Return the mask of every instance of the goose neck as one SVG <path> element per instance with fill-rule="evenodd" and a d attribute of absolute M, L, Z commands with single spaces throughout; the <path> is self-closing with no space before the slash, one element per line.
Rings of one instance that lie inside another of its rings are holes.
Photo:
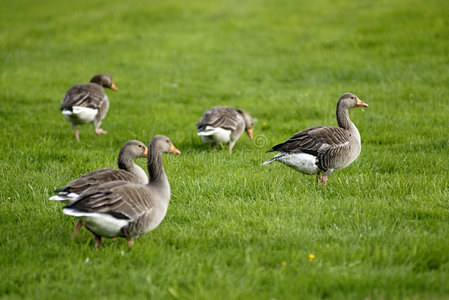
<path fill-rule="evenodd" d="M 354 125 L 353 124 L 349 117 L 348 108 L 344 107 L 340 102 L 337 105 L 337 109 L 336 113 L 337 117 L 337 120 L 339 127 L 349 130 L 351 130 Z"/>
<path fill-rule="evenodd" d="M 340 127 L 349 131 L 360 144 L 360 135 L 358 130 L 354 124 L 350 119 L 349 117 L 348 108 L 337 105 L 337 120 L 339 127 Z"/>
<path fill-rule="evenodd" d="M 121 169 L 125 170 L 130 171 L 135 167 L 135 165 L 134 161 L 130 158 L 124 155 L 119 155 L 117 163 L 118 163 L 118 168 Z"/>
<path fill-rule="evenodd" d="M 162 155 L 160 152 L 154 151 L 154 149 L 149 148 L 149 152 L 148 156 L 147 165 L 149 176 L 149 183 L 154 183 L 152 184 L 166 182 L 167 180 L 163 166 L 162 161 Z"/>

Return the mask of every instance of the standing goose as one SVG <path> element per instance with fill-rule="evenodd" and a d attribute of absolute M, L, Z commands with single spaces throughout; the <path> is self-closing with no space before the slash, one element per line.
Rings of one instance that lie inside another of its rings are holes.
<path fill-rule="evenodd" d="M 253 139 L 253 133 L 254 121 L 248 113 L 242 109 L 223 106 L 216 106 L 205 111 L 197 125 L 198 134 L 205 143 L 211 144 L 213 152 L 215 149 L 215 145 L 220 144 L 229 144 L 228 152 L 232 154 L 232 148 L 245 129 L 250 139 Z"/>
<path fill-rule="evenodd" d="M 157 135 L 151 139 L 148 147 L 149 151 L 147 162 L 147 166 L 150 179 L 146 185 L 131 183 L 124 181 L 115 181 L 92 187 L 82 193 L 76 201 L 63 208 L 63 214 L 79 217 L 85 225 L 93 234 L 96 241 L 96 247 L 101 248 L 101 237 L 113 238 L 118 236 L 127 238 L 129 247 L 132 247 L 134 239 L 156 228 L 162 221 L 166 214 L 170 198 L 170 186 L 162 164 L 162 153 L 169 153 L 180 154 L 168 137 Z"/>
<path fill-rule="evenodd" d="M 62 101 L 60 109 L 63 115 L 71 124 L 75 132 L 76 139 L 79 143 L 79 132 L 77 125 L 93 122 L 96 135 L 108 133 L 99 127 L 109 108 L 109 100 L 103 89 L 103 87 L 118 91 L 118 89 L 113 82 L 112 77 L 107 74 L 98 74 L 93 77 L 88 84 L 75 84 L 68 90 Z"/>
<path fill-rule="evenodd" d="M 112 181 L 122 180 L 139 184 L 144 184 L 148 183 L 148 178 L 144 170 L 132 161 L 136 158 L 147 157 L 148 149 L 144 144 L 136 140 L 129 140 L 120 150 L 117 163 L 119 169 L 105 168 L 95 170 L 85 174 L 81 177 L 70 182 L 62 188 L 54 190 L 54 193 L 59 193 L 49 198 L 50 200 L 59 201 L 69 204 L 75 202 L 82 192 L 93 186 L 97 186 L 104 183 Z M 73 232 L 72 237 L 75 237 L 83 223 L 79 219 Z"/>
<path fill-rule="evenodd" d="M 361 149 L 361 142 L 360 135 L 356 127 L 349 118 L 348 109 L 356 107 L 368 107 L 368 105 L 362 101 L 356 96 L 350 93 L 345 93 L 338 99 L 336 114 L 339 127 L 323 126 L 316 126 L 300 131 L 283 143 L 276 145 L 265 152 L 269 152 L 280 151 L 274 157 L 263 163 L 265 165 L 275 161 L 279 161 L 300 172 L 307 174 L 317 174 L 317 179 L 326 186 L 327 182 L 327 178 L 333 171 L 342 169 L 350 165 L 359 156 Z"/>

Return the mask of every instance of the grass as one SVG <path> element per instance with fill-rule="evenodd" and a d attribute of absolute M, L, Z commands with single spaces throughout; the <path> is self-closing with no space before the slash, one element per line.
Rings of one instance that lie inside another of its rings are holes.
<path fill-rule="evenodd" d="M 449 299 L 449 161 L 449 104 L 447 93 L 449 58 L 449 6 L 447 1 L 270 1 L 119 1 L 0 1 L 0 255 L 0 297 L 5 298 L 60 298 L 249 299 Z M 156 230 L 138 239 L 130 252 L 124 239 L 104 242 L 102 250 L 96 252 L 91 235 L 84 229 L 74 241 L 69 238 L 76 219 L 63 215 L 59 204 L 48 201 L 51 191 L 86 172 L 101 167 L 114 167 L 119 148 L 130 138 L 146 142 L 155 134 L 166 134 L 184 154 L 163 158 L 172 189 L 172 198 L 166 219 Z M 335 125 L 335 103 L 342 92 L 353 92 L 370 106 L 349 112 L 362 137 L 362 155 L 349 167 L 330 176 L 327 190 L 315 184 L 313 177 L 300 174 L 280 164 L 260 165 L 271 156 L 263 152 L 301 129 L 320 124 Z M 112 105 L 103 125 L 109 135 L 96 137 L 90 126 L 81 127 L 81 144 L 75 141 L 73 131 L 57 109 L 65 92 L 73 83 L 86 82 L 99 71 L 111 73 L 120 91 L 107 91 Z M 254 143 L 242 136 L 230 157 L 224 149 L 212 154 L 196 135 L 195 125 L 204 110 L 214 105 L 241 106 L 257 119 Z"/>

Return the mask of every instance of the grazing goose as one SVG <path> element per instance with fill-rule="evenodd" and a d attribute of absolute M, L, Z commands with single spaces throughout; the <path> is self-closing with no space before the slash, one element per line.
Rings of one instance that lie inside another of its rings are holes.
<path fill-rule="evenodd" d="M 68 90 L 62 101 L 60 109 L 63 115 L 71 124 L 75 132 L 76 139 L 79 143 L 79 132 L 77 125 L 93 122 L 96 135 L 108 133 L 99 127 L 109 108 L 109 100 L 103 89 L 103 87 L 109 88 L 117 92 L 118 90 L 109 74 L 98 74 L 93 77 L 88 84 L 75 84 Z"/>
<path fill-rule="evenodd" d="M 232 154 L 232 148 L 245 129 L 250 139 L 253 139 L 253 132 L 254 122 L 250 115 L 242 109 L 223 106 L 216 106 L 205 111 L 197 125 L 198 134 L 205 143 L 211 144 L 213 152 L 215 149 L 215 145 L 220 144 L 229 144 L 228 152 Z"/>
<path fill-rule="evenodd" d="M 148 149 L 144 144 L 139 141 L 133 140 L 129 140 L 120 150 L 117 163 L 119 169 L 105 168 L 95 170 L 85 174 L 81 177 L 68 183 L 65 187 L 53 191 L 59 194 L 50 197 L 50 200 L 59 201 L 69 204 L 75 202 L 79 195 L 90 187 L 99 185 L 107 182 L 121 180 L 127 181 L 139 184 L 144 184 L 148 183 L 148 177 L 141 167 L 134 163 L 133 159 L 143 157 L 147 157 Z M 76 236 L 82 224 L 82 223 L 79 219 L 72 235 L 73 239 Z"/>
<path fill-rule="evenodd" d="M 79 217 L 85 225 L 93 234 L 96 241 L 96 247 L 101 248 L 101 237 L 125 237 L 129 240 L 128 244 L 131 248 L 135 238 L 156 228 L 165 217 L 170 199 L 170 186 L 162 164 L 162 153 L 168 153 L 181 154 L 174 146 L 168 137 L 157 135 L 151 139 L 148 147 L 149 151 L 147 162 L 147 166 L 150 179 L 146 185 L 131 183 L 124 181 L 115 181 L 92 187 L 82 193 L 76 201 L 63 208 L 63 214 Z"/>
<path fill-rule="evenodd" d="M 350 165 L 359 156 L 361 149 L 361 142 L 360 135 L 356 127 L 349 118 L 348 109 L 356 107 L 368 107 L 368 105 L 362 101 L 356 96 L 350 93 L 344 93 L 338 100 L 336 113 L 339 127 L 323 126 L 312 127 L 298 132 L 285 142 L 277 145 L 266 151 L 267 152 L 280 151 L 274 157 L 263 163 L 265 165 L 275 161 L 279 161 L 300 172 L 307 174 L 317 174 L 317 179 L 326 186 L 327 182 L 327 178 L 333 171 L 342 169 Z"/>

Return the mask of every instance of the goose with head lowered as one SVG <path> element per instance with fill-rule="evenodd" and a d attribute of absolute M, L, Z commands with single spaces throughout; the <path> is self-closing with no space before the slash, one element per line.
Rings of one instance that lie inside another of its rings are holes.
<path fill-rule="evenodd" d="M 96 247 L 100 249 L 102 237 L 124 237 L 128 239 L 128 246 L 132 247 L 134 239 L 156 228 L 162 221 L 166 214 L 170 198 L 170 186 L 162 162 L 162 153 L 181 154 L 167 136 L 157 135 L 151 139 L 148 148 L 147 166 L 149 175 L 149 182 L 143 185 L 124 181 L 115 181 L 91 187 L 85 191 L 72 203 L 63 208 L 64 214 L 80 218 L 88 230 L 92 232 L 96 242 Z"/>
<path fill-rule="evenodd" d="M 106 115 L 109 108 L 109 100 L 103 88 L 109 88 L 117 92 L 118 90 L 109 74 L 97 74 L 91 78 L 90 83 L 84 84 L 75 84 L 68 90 L 62 101 L 60 108 L 65 119 L 70 122 L 75 132 L 76 139 L 79 143 L 79 132 L 77 125 L 89 123 L 93 122 L 96 135 L 108 133 L 100 128 L 103 119 Z"/>
<path fill-rule="evenodd" d="M 215 149 L 215 145 L 220 144 L 220 145 L 229 144 L 228 151 L 230 154 L 236 142 L 243 132 L 246 131 L 250 139 L 253 139 L 253 133 L 254 121 L 248 113 L 242 109 L 225 106 L 215 106 L 205 111 L 197 125 L 198 134 L 205 143 L 211 144 L 213 152 Z"/>
<path fill-rule="evenodd" d="M 144 170 L 134 162 L 135 158 L 147 157 L 148 149 L 142 142 L 135 140 L 130 140 L 124 144 L 119 153 L 117 162 L 119 169 L 105 168 L 95 170 L 82 175 L 81 177 L 70 182 L 64 187 L 54 190 L 54 193 L 59 193 L 49 198 L 50 200 L 64 202 L 62 203 L 69 204 L 75 202 L 82 192 L 93 186 L 112 181 L 122 180 L 139 184 L 144 184 L 148 183 L 148 178 Z M 83 223 L 79 219 L 73 232 L 72 237 L 75 237 Z"/>
<path fill-rule="evenodd" d="M 336 113 L 337 117 L 338 127 L 324 126 L 317 126 L 302 130 L 283 143 L 274 146 L 265 152 L 271 152 L 278 151 L 279 153 L 262 164 L 266 165 L 274 161 L 278 161 L 300 172 L 307 174 L 317 174 L 317 179 L 322 182 L 325 187 L 327 183 L 327 177 L 334 171 L 342 169 L 348 166 L 357 159 L 361 151 L 361 141 L 359 132 L 349 117 L 348 110 L 355 107 L 366 107 L 369 105 L 361 101 L 356 95 L 349 93 L 345 93 L 338 99 Z"/>

